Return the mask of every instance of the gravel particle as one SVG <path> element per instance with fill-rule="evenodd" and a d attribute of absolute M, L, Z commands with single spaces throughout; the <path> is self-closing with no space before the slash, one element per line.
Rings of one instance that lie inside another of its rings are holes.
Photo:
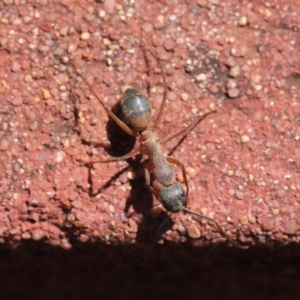
<path fill-rule="evenodd" d="M 230 196 L 234 196 L 235 194 L 235 190 L 234 189 L 230 189 L 229 188 L 228 193 Z"/>
<path fill-rule="evenodd" d="M 28 83 L 29 83 L 33 81 L 33 79 L 31 75 L 27 74 L 26 76 L 25 74 L 24 81 Z"/>
<path fill-rule="evenodd" d="M 242 200 L 244 197 L 244 192 L 240 191 L 236 191 L 235 194 L 236 198 L 239 198 L 237 199 Z"/>
<path fill-rule="evenodd" d="M 39 128 L 39 123 L 36 121 L 34 121 L 30 123 L 29 127 L 31 131 L 35 131 L 36 130 Z"/>
<path fill-rule="evenodd" d="M 247 216 L 243 216 L 241 217 L 240 218 L 240 223 L 243 225 L 248 225 L 249 221 Z"/>
<path fill-rule="evenodd" d="M 186 227 L 187 233 L 187 234 L 190 238 L 195 239 L 200 238 L 201 234 L 200 230 L 194 225 L 190 225 Z"/>
<path fill-rule="evenodd" d="M 244 26 L 248 24 L 247 23 L 248 21 L 246 16 L 242 16 L 238 21 L 238 23 L 240 26 Z"/>
<path fill-rule="evenodd" d="M 174 40 L 173 39 L 170 39 L 166 40 L 164 44 L 164 48 L 168 51 L 172 50 L 175 46 L 176 44 Z"/>
<path fill-rule="evenodd" d="M 252 215 L 249 211 L 248 215 L 248 219 L 250 223 L 255 224 L 256 222 L 256 216 Z"/>
<path fill-rule="evenodd" d="M 115 207 L 112 205 L 110 205 L 108 206 L 109 212 L 114 213 L 115 213 Z"/>
<path fill-rule="evenodd" d="M 234 175 L 234 171 L 232 170 L 228 170 L 227 175 L 229 176 L 233 176 Z"/>
<path fill-rule="evenodd" d="M 63 26 L 65 27 L 61 28 L 59 32 L 61 36 L 67 36 L 69 28 L 68 26 Z"/>
<path fill-rule="evenodd" d="M 238 65 L 234 65 L 236 66 L 233 66 L 230 68 L 229 75 L 230 76 L 234 78 L 238 77 L 240 74 L 240 67 Z"/>
<path fill-rule="evenodd" d="M 183 223 L 179 222 L 177 227 L 177 231 L 181 233 L 186 233 L 186 228 L 181 224 Z"/>
<path fill-rule="evenodd" d="M 248 143 L 250 140 L 249 136 L 246 135 L 242 135 L 241 137 L 241 141 L 244 145 L 244 143 Z"/>
<path fill-rule="evenodd" d="M 33 231 L 32 234 L 32 239 L 37 241 L 42 239 L 44 237 L 44 233 L 41 229 L 37 229 Z"/>
<path fill-rule="evenodd" d="M 213 84 L 213 86 L 212 84 L 209 88 L 209 91 L 214 94 L 218 93 L 219 89 L 218 86 L 217 86 Z"/>
<path fill-rule="evenodd" d="M 156 17 L 156 21 L 161 24 L 164 24 L 165 19 L 163 15 L 159 15 Z"/>
<path fill-rule="evenodd" d="M 186 173 L 192 178 L 194 178 L 197 174 L 196 170 L 192 167 L 186 167 Z"/>
<path fill-rule="evenodd" d="M 80 36 L 80 39 L 83 40 L 88 40 L 90 37 L 90 33 L 88 32 L 82 32 Z"/>
<path fill-rule="evenodd" d="M 207 79 L 206 74 L 202 73 L 201 73 L 197 75 L 196 79 L 198 82 L 205 81 Z"/>
<path fill-rule="evenodd" d="M 188 101 L 189 95 L 186 93 L 182 93 L 181 96 L 181 100 L 184 101 Z"/>
<path fill-rule="evenodd" d="M 5 137 L 1 137 L 3 138 L 0 138 L 0 151 L 5 151 L 9 149 L 10 144 L 9 140 Z"/>
<path fill-rule="evenodd" d="M 22 233 L 22 236 L 21 234 L 22 239 L 31 239 L 31 234 L 28 232 L 24 232 L 26 233 Z"/>
<path fill-rule="evenodd" d="M 229 88 L 228 91 L 228 96 L 231 98 L 236 98 L 239 94 L 239 90 L 235 88 Z"/>
<path fill-rule="evenodd" d="M 67 154 L 63 151 L 59 150 L 60 151 L 56 151 L 54 155 L 54 161 L 55 163 L 59 163 L 63 160 L 66 155 Z"/>
<path fill-rule="evenodd" d="M 134 171 L 131 171 L 127 172 L 127 178 L 130 180 L 134 180 L 136 177 L 136 173 Z"/>
<path fill-rule="evenodd" d="M 71 43 L 68 45 L 67 52 L 70 54 L 76 51 L 77 47 L 77 45 L 73 43 Z"/>
<path fill-rule="evenodd" d="M 68 250 L 72 248 L 72 246 L 67 239 L 62 239 L 60 245 L 61 248 L 65 250 Z"/>
<path fill-rule="evenodd" d="M 291 219 L 292 220 L 287 220 L 284 226 L 284 232 L 288 234 L 295 234 L 298 228 L 297 222 L 295 220 Z"/>
<path fill-rule="evenodd" d="M 42 88 L 43 96 L 44 100 L 48 100 L 52 98 L 52 96 L 49 90 L 43 89 Z"/>
<path fill-rule="evenodd" d="M 89 236 L 85 234 L 81 234 L 79 237 L 79 241 L 83 242 L 84 243 L 88 241 L 89 240 Z"/>
<path fill-rule="evenodd" d="M 251 81 L 254 83 L 259 83 L 261 78 L 262 77 L 258 74 L 252 74 L 251 77 Z"/>
<path fill-rule="evenodd" d="M 147 22 L 142 25 L 142 30 L 147 33 L 151 32 L 153 29 L 153 25 L 151 23 Z"/>

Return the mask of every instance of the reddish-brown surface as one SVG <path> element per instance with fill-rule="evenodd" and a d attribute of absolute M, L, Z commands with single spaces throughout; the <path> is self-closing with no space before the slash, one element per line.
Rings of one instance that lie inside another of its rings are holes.
<path fill-rule="evenodd" d="M 134 145 L 108 118 L 103 109 L 68 63 L 72 62 L 89 81 L 103 100 L 117 112 L 123 85 L 132 85 L 147 93 L 156 113 L 161 102 L 163 90 L 162 77 L 153 57 L 142 47 L 143 42 L 160 58 L 166 70 L 169 93 L 166 113 L 158 132 L 160 137 L 179 130 L 205 109 L 217 109 L 217 113 L 209 116 L 194 129 L 181 144 L 178 138 L 163 146 L 163 150 L 179 159 L 187 167 L 190 190 L 188 207 L 197 212 L 213 217 L 232 238 L 254 247 L 260 245 L 287 245 L 300 239 L 299 205 L 300 175 L 299 169 L 300 115 L 299 89 L 300 67 L 300 8 L 296 1 L 219 1 L 209 0 L 187 1 L 167 0 L 153 3 L 145 0 L 125 1 L 39 1 L 5 0 L 0 2 L 0 87 L 1 95 L 0 118 L 0 198 L 0 243 L 13 249 L 29 240 L 40 241 L 37 245 L 51 245 L 69 249 L 86 242 L 107 245 L 120 245 L 135 244 L 137 261 L 141 261 L 147 252 L 144 246 L 152 244 L 155 232 L 166 217 L 163 213 L 157 220 L 151 217 L 153 202 L 151 194 L 145 189 L 141 162 L 137 160 L 106 164 L 95 164 L 91 170 L 80 161 L 122 155 Z M 224 238 L 211 226 L 202 220 L 183 214 L 172 214 L 172 220 L 162 230 L 159 243 L 166 244 L 171 241 L 177 245 L 198 247 L 224 242 Z M 180 171 L 176 169 L 177 180 L 182 181 Z"/>

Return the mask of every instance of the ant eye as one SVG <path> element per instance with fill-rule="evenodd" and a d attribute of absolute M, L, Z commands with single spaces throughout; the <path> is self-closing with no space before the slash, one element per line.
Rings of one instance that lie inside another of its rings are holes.
<path fill-rule="evenodd" d="M 158 196 L 163 205 L 168 211 L 173 212 L 178 212 L 182 210 L 182 208 L 187 206 L 187 199 L 186 194 L 183 188 L 179 183 L 176 182 L 168 186 L 162 187 L 161 188 L 158 193 Z"/>

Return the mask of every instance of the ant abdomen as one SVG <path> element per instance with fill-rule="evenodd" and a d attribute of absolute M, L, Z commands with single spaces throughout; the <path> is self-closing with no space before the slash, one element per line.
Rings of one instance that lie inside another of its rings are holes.
<path fill-rule="evenodd" d="M 151 114 L 152 110 L 151 105 L 147 97 L 139 92 L 139 91 L 133 88 L 127 88 L 123 94 L 121 102 L 121 107 L 123 114 L 125 123 L 127 124 L 138 132 L 142 132 L 146 130 L 151 120 Z"/>
<path fill-rule="evenodd" d="M 161 202 L 167 211 L 174 213 L 182 211 L 187 205 L 187 197 L 185 192 L 183 188 L 178 182 L 174 182 L 174 183 L 168 186 L 162 186 L 158 192 L 158 196 Z"/>

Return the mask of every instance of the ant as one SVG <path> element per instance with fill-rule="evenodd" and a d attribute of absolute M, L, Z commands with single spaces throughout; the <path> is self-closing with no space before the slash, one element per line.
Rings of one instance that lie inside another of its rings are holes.
<path fill-rule="evenodd" d="M 187 208 L 187 202 L 189 189 L 185 167 L 179 160 L 171 156 L 165 156 L 161 150 L 161 145 L 181 135 L 183 138 L 206 117 L 211 114 L 216 112 L 216 110 L 212 110 L 202 115 L 197 117 L 186 127 L 173 134 L 163 138 L 158 138 L 155 132 L 162 120 L 166 104 L 167 94 L 167 87 L 165 71 L 160 61 L 157 57 L 151 50 L 147 48 L 156 61 L 161 71 L 163 81 L 164 89 L 162 102 L 156 119 L 154 123 L 152 131 L 148 130 L 151 119 L 152 108 L 148 98 L 136 89 L 131 87 L 127 87 L 123 94 L 120 105 L 124 117 L 124 121 L 117 117 L 105 103 L 100 98 L 84 76 L 72 65 L 69 66 L 80 76 L 86 85 L 99 102 L 112 120 L 123 130 L 128 134 L 135 137 L 140 142 L 140 148 L 129 153 L 121 157 L 114 157 L 104 160 L 91 161 L 87 164 L 115 162 L 128 159 L 140 154 L 149 156 L 149 161 L 145 169 L 145 180 L 146 186 L 150 191 L 162 204 L 165 209 L 170 213 L 169 217 L 174 213 L 183 211 L 188 213 L 205 219 L 214 224 L 220 233 L 230 241 L 234 245 L 240 248 L 246 248 L 238 244 L 229 237 L 214 219 L 192 211 Z M 172 165 L 176 165 L 181 168 L 184 183 L 186 190 L 178 182 L 174 181 L 174 173 Z M 161 228 L 167 220 L 159 227 Z"/>

